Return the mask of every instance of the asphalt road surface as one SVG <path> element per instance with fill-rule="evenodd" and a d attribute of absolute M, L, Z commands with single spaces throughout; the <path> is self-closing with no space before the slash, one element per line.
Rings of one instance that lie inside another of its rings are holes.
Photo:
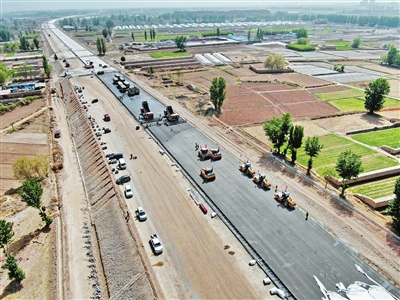
<path fill-rule="evenodd" d="M 369 283 L 365 276 L 358 272 L 354 266 L 356 264 L 361 266 L 367 274 L 395 295 L 400 296 L 399 291 L 382 276 L 359 258 L 355 250 L 347 247 L 346 242 L 334 237 L 327 232 L 315 221 L 311 219 L 306 221 L 304 213 L 297 209 L 289 210 L 273 199 L 273 190 L 267 191 L 260 189 L 246 176 L 238 170 L 240 162 L 235 159 L 222 149 L 223 156 L 222 160 L 214 162 L 200 160 L 194 148 L 195 142 L 213 148 L 217 146 L 203 134 L 186 122 L 167 126 L 163 124 L 158 126 L 153 122 L 148 129 L 152 134 L 192 180 L 224 214 L 232 224 L 256 251 L 290 291 L 296 299 L 320 299 L 322 295 L 312 275 L 317 276 L 324 285 L 332 290 L 337 282 L 343 282 L 346 286 L 357 280 Z M 121 94 L 112 82 L 113 73 L 98 76 L 125 106 L 136 119 L 141 120 L 140 111 L 143 101 L 147 101 L 151 110 L 156 117 L 163 114 L 165 107 L 142 89 L 139 96 L 129 97 Z M 200 168 L 213 165 L 216 175 L 216 180 L 212 182 L 204 182 L 200 175 Z"/>

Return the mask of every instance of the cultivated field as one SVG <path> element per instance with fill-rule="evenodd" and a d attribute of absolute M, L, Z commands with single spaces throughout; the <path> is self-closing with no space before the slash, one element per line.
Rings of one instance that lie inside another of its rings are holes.
<path fill-rule="evenodd" d="M 400 148 L 400 128 L 394 128 L 390 129 L 371 132 L 360 134 L 353 135 L 350 137 L 360 142 L 371 146 L 378 147 L 386 145 L 391 147 L 395 149 Z"/>

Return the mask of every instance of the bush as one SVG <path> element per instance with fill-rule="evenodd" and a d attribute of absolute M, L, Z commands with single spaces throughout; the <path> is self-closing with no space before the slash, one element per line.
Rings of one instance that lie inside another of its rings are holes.
<path fill-rule="evenodd" d="M 202 33 L 203 38 L 204 37 L 211 36 L 216 36 L 218 35 L 216 31 L 214 32 L 206 32 Z M 219 35 L 222 36 L 226 36 L 230 34 L 234 34 L 232 33 L 234 32 L 226 31 L 227 32 L 221 31 Z"/>
<path fill-rule="evenodd" d="M 126 60 L 125 56 L 121 56 L 121 61 L 123 62 L 127 61 Z"/>
<path fill-rule="evenodd" d="M 291 44 L 287 44 L 289 45 L 286 45 L 286 48 L 293 50 L 300 51 L 315 51 L 315 47 L 310 45 Z"/>

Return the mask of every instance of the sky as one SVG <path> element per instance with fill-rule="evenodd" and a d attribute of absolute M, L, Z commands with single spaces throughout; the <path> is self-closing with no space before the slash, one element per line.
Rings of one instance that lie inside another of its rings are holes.
<path fill-rule="evenodd" d="M 292 3 L 312 4 L 333 1 L 321 0 L 309 0 L 305 1 L 281 0 L 280 1 L 274 0 L 251 1 L 241 0 L 205 0 L 201 1 L 185 0 L 151 0 L 145 1 L 141 0 L 137 1 L 133 0 L 35 0 L 0 0 L 1 4 L 0 9 L 4 12 L 28 10 L 47 10 L 70 9 L 96 9 L 119 8 L 117 7 L 126 8 L 152 8 L 150 7 L 165 8 L 180 7 L 184 8 L 203 7 L 204 9 L 218 7 L 238 7 L 251 6 L 255 7 L 259 6 L 265 7 L 269 5 L 273 5 L 285 3 Z M 345 3 L 359 3 L 360 0 L 334 0 L 335 2 L 339 1 Z"/>
<path fill-rule="evenodd" d="M 149 8 L 153 7 L 162 8 L 205 8 L 226 7 L 226 10 L 238 8 L 267 8 L 271 6 L 295 5 L 308 6 L 332 3 L 351 4 L 358 5 L 361 0 L 302 0 L 298 1 L 292 0 L 251 0 L 249 1 L 243 0 L 159 0 L 75 0 L 0 0 L 0 12 L 3 13 L 14 11 L 45 10 L 72 9 L 97 9 L 122 8 Z M 399 0 L 375 0 L 376 3 L 385 3 L 399 2 Z"/>

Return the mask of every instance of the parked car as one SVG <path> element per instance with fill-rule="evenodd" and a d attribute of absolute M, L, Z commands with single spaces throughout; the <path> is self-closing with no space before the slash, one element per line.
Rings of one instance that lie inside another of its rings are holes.
<path fill-rule="evenodd" d="M 207 214 L 208 211 L 204 204 L 200 203 L 199 206 L 199 207 L 203 213 L 203 214 Z"/>
<path fill-rule="evenodd" d="M 56 130 L 54 136 L 56 138 L 60 138 L 61 136 L 61 131 L 60 130 Z"/>
<path fill-rule="evenodd" d="M 111 131 L 111 130 L 112 129 L 108 128 L 103 127 L 103 130 L 105 134 L 108 133 L 112 132 Z"/>
<path fill-rule="evenodd" d="M 115 164 L 119 161 L 116 159 L 111 159 L 107 162 L 110 164 Z"/>
<path fill-rule="evenodd" d="M 155 254 L 157 255 L 162 253 L 163 251 L 163 247 L 157 235 L 156 234 L 152 234 L 154 235 L 150 236 L 150 243 L 154 253 Z"/>
<path fill-rule="evenodd" d="M 55 94 L 57 90 L 55 89 L 57 88 L 51 88 L 51 94 Z"/>
<path fill-rule="evenodd" d="M 133 193 L 130 185 L 126 185 L 125 188 L 125 192 L 124 190 L 125 196 L 126 198 L 130 198 L 133 197 Z"/>
<path fill-rule="evenodd" d="M 107 122 L 108 121 L 110 121 L 110 117 L 109 114 L 105 114 L 103 120 Z"/>
<path fill-rule="evenodd" d="M 97 103 L 99 100 L 96 98 L 92 100 L 91 103 Z"/>
<path fill-rule="evenodd" d="M 147 216 L 145 212 L 142 207 L 138 207 L 136 211 L 136 215 L 138 220 L 141 221 L 143 221 L 147 220 Z"/>
<path fill-rule="evenodd" d="M 120 185 L 130 181 L 131 179 L 130 175 L 124 175 L 120 177 L 116 180 L 116 184 Z"/>

